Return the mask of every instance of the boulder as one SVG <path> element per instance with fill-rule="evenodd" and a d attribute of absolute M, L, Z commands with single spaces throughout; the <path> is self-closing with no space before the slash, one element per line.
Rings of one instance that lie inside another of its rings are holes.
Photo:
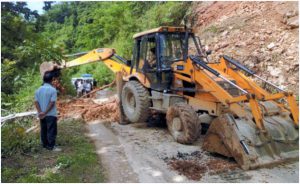
<path fill-rule="evenodd" d="M 287 12 L 284 14 L 284 17 L 290 18 L 295 16 L 298 15 L 298 11 L 294 10 L 291 10 Z"/>
<path fill-rule="evenodd" d="M 293 17 L 292 17 L 288 19 L 287 18 L 287 23 L 286 23 L 291 29 L 298 28 L 299 28 L 299 19 L 298 21 L 299 17 L 297 16 Z"/>

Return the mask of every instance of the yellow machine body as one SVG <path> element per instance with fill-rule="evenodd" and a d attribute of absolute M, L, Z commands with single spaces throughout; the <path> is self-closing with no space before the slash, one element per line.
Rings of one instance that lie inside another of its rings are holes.
<path fill-rule="evenodd" d="M 221 78 L 214 75 L 203 67 L 196 66 L 196 65 L 189 56 L 187 59 L 175 62 L 171 66 L 172 78 L 171 87 L 179 89 L 183 88 L 183 83 L 192 84 L 194 92 L 191 96 L 181 91 L 173 91 L 172 94 L 185 99 L 186 103 L 192 107 L 197 112 L 205 112 L 212 118 L 203 143 L 203 149 L 230 157 L 233 157 L 243 169 L 249 169 L 284 161 L 290 159 L 298 159 L 299 149 L 299 133 L 298 129 L 299 111 L 295 98 L 292 93 L 286 92 L 281 92 L 274 94 L 268 92 L 222 57 L 217 62 L 207 63 L 207 66 L 218 72 L 222 76 L 228 79 L 247 92 L 247 95 L 240 92 L 233 92 L 219 84 L 227 82 Z M 107 48 L 98 48 L 74 60 L 65 63 L 65 67 L 70 67 L 100 61 L 110 68 L 114 72 L 122 72 L 124 82 L 133 80 L 138 81 L 145 89 L 150 91 L 153 107 L 156 103 L 154 101 L 162 98 L 153 97 L 155 91 L 151 90 L 151 80 L 142 72 L 131 66 L 130 66 L 111 58 L 115 55 L 115 50 Z M 181 27 L 160 27 L 151 30 L 136 34 L 133 38 L 138 39 L 151 34 L 166 32 L 171 33 L 182 33 L 188 31 Z M 280 99 L 285 99 L 287 103 L 281 103 Z M 189 34 L 193 34 L 193 30 L 189 30 Z"/>

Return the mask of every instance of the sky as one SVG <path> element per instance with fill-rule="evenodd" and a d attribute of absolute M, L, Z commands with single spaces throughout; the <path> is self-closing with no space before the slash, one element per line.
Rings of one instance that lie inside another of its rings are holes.
<path fill-rule="evenodd" d="M 42 14 L 44 10 L 42 9 L 44 5 L 44 2 L 42 1 L 26 1 L 28 6 L 28 9 L 29 7 L 32 11 L 37 10 L 39 14 Z"/>

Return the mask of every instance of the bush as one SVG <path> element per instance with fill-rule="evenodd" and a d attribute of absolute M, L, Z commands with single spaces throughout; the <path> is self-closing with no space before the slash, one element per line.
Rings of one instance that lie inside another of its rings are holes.
<path fill-rule="evenodd" d="M 39 88 L 41 86 L 42 82 L 41 78 L 39 73 L 33 70 L 28 72 L 27 72 L 16 79 L 15 84 L 15 86 L 19 86 L 19 90 L 10 95 L 3 93 L 1 93 L 2 97 L 2 102 L 1 107 L 5 109 L 7 109 L 13 112 L 19 112 L 28 110 L 33 107 L 32 106 L 34 101 L 34 94 L 35 90 Z"/>
<path fill-rule="evenodd" d="M 31 118 L 27 119 L 25 119 L 7 122 L 1 129 L 1 148 L 2 156 L 6 157 L 17 153 L 36 152 L 39 148 L 40 145 L 39 136 L 38 134 L 28 134 L 25 132 L 27 128 L 31 127 L 33 123 Z"/>

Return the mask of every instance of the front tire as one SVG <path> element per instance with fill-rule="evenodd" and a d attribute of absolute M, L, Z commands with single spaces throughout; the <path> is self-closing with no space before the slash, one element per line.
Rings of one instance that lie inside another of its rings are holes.
<path fill-rule="evenodd" d="M 128 81 L 124 86 L 122 92 L 122 105 L 125 116 L 127 117 L 130 122 L 134 123 L 141 122 L 145 122 L 147 118 L 148 118 L 150 114 L 149 110 L 150 104 L 149 91 L 144 87 L 137 81 Z"/>
<path fill-rule="evenodd" d="M 168 128 L 170 133 L 177 142 L 183 144 L 192 144 L 197 139 L 201 129 L 201 125 L 199 121 L 199 119 L 196 113 L 193 108 L 189 105 L 179 103 L 181 104 L 176 104 L 168 109 L 166 119 L 167 117 L 167 122 Z"/>

